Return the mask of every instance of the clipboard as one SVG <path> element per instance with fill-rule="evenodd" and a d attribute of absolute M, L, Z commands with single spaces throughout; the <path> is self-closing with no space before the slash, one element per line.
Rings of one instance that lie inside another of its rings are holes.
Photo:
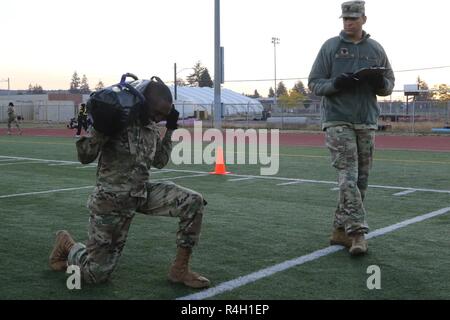
<path fill-rule="evenodd" d="M 367 68 L 364 68 L 360 69 L 353 73 L 353 78 L 360 80 L 370 78 L 374 76 L 383 75 L 386 73 L 387 69 L 384 67 L 371 67 Z"/>

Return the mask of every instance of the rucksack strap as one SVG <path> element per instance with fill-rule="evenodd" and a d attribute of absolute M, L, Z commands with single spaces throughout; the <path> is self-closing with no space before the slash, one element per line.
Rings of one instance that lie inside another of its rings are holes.
<path fill-rule="evenodd" d="M 146 100 L 143 94 L 137 90 L 132 86 L 128 83 L 126 82 L 126 78 L 130 77 L 134 79 L 134 80 L 138 80 L 138 77 L 135 75 L 131 73 L 127 73 L 122 75 L 121 80 L 119 84 L 119 86 L 127 88 L 132 94 L 139 98 L 139 99 L 142 104 L 145 103 Z"/>

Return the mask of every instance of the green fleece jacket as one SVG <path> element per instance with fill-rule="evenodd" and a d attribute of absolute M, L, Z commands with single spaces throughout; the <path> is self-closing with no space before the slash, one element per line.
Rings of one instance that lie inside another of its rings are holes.
<path fill-rule="evenodd" d="M 320 50 L 310 73 L 308 87 L 316 95 L 322 97 L 322 127 L 325 131 L 329 127 L 339 125 L 348 125 L 356 129 L 376 129 L 380 111 L 377 101 L 377 96 L 387 96 L 392 93 L 395 82 L 394 74 L 384 49 L 378 42 L 369 38 L 369 34 L 363 31 L 363 39 L 356 43 L 348 39 L 343 31 L 339 36 L 332 38 L 325 42 Z M 373 66 L 384 67 L 388 70 L 384 75 L 384 88 L 377 91 L 366 82 L 362 81 L 352 89 L 340 91 L 335 88 L 333 84 L 335 78 L 343 73 L 353 73 L 359 69 Z"/>

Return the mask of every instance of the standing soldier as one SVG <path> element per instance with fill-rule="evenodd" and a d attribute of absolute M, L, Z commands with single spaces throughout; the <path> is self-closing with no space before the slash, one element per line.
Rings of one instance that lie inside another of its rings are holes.
<path fill-rule="evenodd" d="M 77 132 L 75 136 L 76 138 L 80 137 L 82 127 L 87 133 L 88 125 L 88 115 L 87 111 L 86 104 L 82 103 L 78 114 L 77 123 Z"/>
<path fill-rule="evenodd" d="M 16 116 L 14 108 L 14 105 L 11 101 L 8 106 L 8 111 L 7 109 L 8 115 L 8 129 L 7 134 L 10 135 L 11 135 L 11 123 L 14 122 L 16 126 L 19 131 L 19 135 L 23 134 L 22 133 L 22 131 L 17 120 L 17 116 Z"/>
<path fill-rule="evenodd" d="M 378 127 L 377 122 L 379 114 L 379 108 L 377 102 L 377 96 L 388 96 L 393 92 L 395 78 L 385 51 L 379 43 L 371 39 L 369 34 L 362 29 L 366 21 L 364 1 L 350 1 L 342 4 L 343 31 L 339 35 L 326 41 L 320 50 L 309 77 L 309 88 L 316 96 L 322 96 L 322 129 L 326 131 L 326 143 L 331 153 L 333 166 L 338 170 L 339 200 L 335 214 L 334 229 L 330 240 L 331 244 L 337 244 L 347 246 L 351 255 L 366 254 L 368 246 L 364 236 L 369 230 L 365 217 L 366 213 L 363 203 L 368 186 L 369 169 L 372 165 L 375 131 Z M 373 68 L 378 72 L 370 73 L 363 78 L 353 74 L 361 68 Z M 384 68 L 384 73 L 379 72 Z"/>
<path fill-rule="evenodd" d="M 125 244 L 130 224 L 136 212 L 152 216 L 165 216 L 176 217 L 180 219 L 176 242 L 178 247 L 176 257 L 168 275 L 169 280 L 175 283 L 182 283 L 193 288 L 201 288 L 209 286 L 209 280 L 190 270 L 189 261 L 193 248 L 198 242 L 205 202 L 201 194 L 170 182 L 149 182 L 149 167 L 163 168 L 169 161 L 172 148 L 171 135 L 176 130 L 179 114 L 172 104 L 172 96 L 170 90 L 158 77 L 156 81 L 150 81 L 143 93 L 146 99 L 145 108 L 141 109 L 140 115 L 134 118 L 124 130 L 113 136 L 106 136 L 94 130 L 91 137 L 82 137 L 77 143 L 78 158 L 82 164 L 92 163 L 100 153 L 98 164 L 96 186 L 87 203 L 90 213 L 87 244 L 75 243 L 67 231 L 57 231 L 56 241 L 49 262 L 52 269 L 56 271 L 65 271 L 68 265 L 76 265 L 80 267 L 82 279 L 89 283 L 100 283 L 108 280 L 117 264 Z M 166 132 L 162 141 L 156 124 L 162 120 L 166 120 Z"/>

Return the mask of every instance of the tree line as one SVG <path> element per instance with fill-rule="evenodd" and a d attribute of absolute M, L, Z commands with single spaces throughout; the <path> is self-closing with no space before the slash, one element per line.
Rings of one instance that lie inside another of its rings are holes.
<path fill-rule="evenodd" d="M 267 97 L 274 98 L 276 94 L 278 102 L 288 107 L 295 107 L 301 105 L 306 105 L 309 100 L 319 100 L 320 98 L 311 93 L 301 80 L 296 82 L 293 88 L 288 90 L 282 80 L 277 85 L 276 91 L 270 86 Z M 187 76 L 185 81 L 183 78 L 176 78 L 176 86 L 205 87 L 213 87 L 214 84 L 210 75 L 208 68 L 203 66 L 199 60 L 192 68 L 193 72 Z M 444 84 L 435 85 L 431 90 L 427 84 L 419 75 L 417 78 L 417 84 L 420 90 L 424 90 L 416 97 L 416 101 L 426 101 L 431 100 L 450 101 L 450 85 Z M 88 94 L 92 92 L 90 88 L 87 76 L 84 73 L 81 78 L 75 70 L 71 78 L 68 91 L 71 93 Z M 42 86 L 38 84 L 33 85 L 30 83 L 28 89 L 27 94 L 42 94 L 46 93 Z M 263 98 L 258 91 L 255 89 L 253 94 L 242 94 L 252 98 Z M 95 90 L 100 90 L 104 88 L 104 83 L 100 80 L 95 87 Z"/>
<path fill-rule="evenodd" d="M 69 87 L 69 91 L 70 93 L 89 94 L 92 92 L 89 85 L 88 80 L 86 75 L 84 73 L 81 79 L 80 78 L 76 70 L 74 72 L 71 79 Z M 104 83 L 100 80 L 97 84 L 95 88 L 96 91 L 104 88 Z"/>
<path fill-rule="evenodd" d="M 430 90 L 430 89 L 427 83 L 418 76 L 417 80 L 417 84 L 420 90 L 421 90 L 425 91 L 420 93 L 419 94 L 416 98 L 416 101 L 441 100 L 439 101 L 450 101 L 450 86 L 446 84 L 442 84 L 436 85 Z"/>

